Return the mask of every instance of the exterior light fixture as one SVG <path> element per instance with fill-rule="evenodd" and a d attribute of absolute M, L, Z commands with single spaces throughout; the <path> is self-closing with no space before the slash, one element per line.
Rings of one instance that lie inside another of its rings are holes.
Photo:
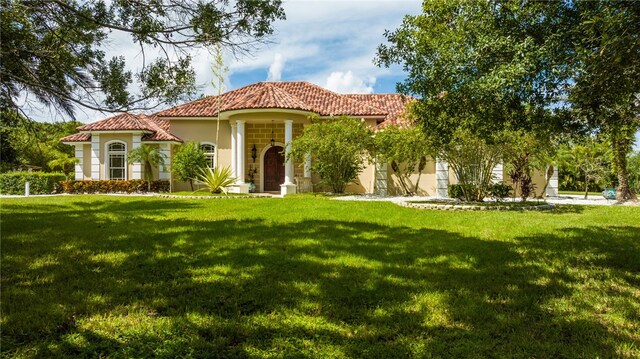
<path fill-rule="evenodd" d="M 251 150 L 251 158 L 252 158 L 254 163 L 255 163 L 257 156 L 257 149 L 255 143 L 254 143 Z"/>
<path fill-rule="evenodd" d="M 271 147 L 274 147 L 275 145 L 274 132 L 274 128 L 273 119 L 272 121 L 271 135 L 271 139 L 270 141 Z"/>

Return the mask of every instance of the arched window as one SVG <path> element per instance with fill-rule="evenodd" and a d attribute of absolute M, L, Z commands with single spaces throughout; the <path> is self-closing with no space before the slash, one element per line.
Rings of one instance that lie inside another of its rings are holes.
<path fill-rule="evenodd" d="M 126 180 L 127 165 L 126 158 L 126 143 L 118 141 L 114 141 L 107 145 L 106 162 L 106 167 L 107 179 L 114 180 Z"/>
<path fill-rule="evenodd" d="M 207 158 L 207 165 L 208 167 L 213 169 L 216 165 L 215 160 L 215 145 L 214 145 L 210 143 L 202 143 L 200 146 L 201 149 L 205 154 Z"/>

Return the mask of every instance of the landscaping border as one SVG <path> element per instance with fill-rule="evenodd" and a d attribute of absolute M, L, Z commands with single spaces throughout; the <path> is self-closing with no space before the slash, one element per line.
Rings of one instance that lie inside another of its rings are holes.
<path fill-rule="evenodd" d="M 397 204 L 404 207 L 420 209 L 442 210 L 463 211 L 529 211 L 552 210 L 557 207 L 553 204 L 546 204 L 527 206 L 487 206 L 471 205 L 449 204 L 419 203 L 405 202 L 397 202 Z"/>
<path fill-rule="evenodd" d="M 241 199 L 264 198 L 271 198 L 271 197 L 255 195 L 237 196 L 198 196 L 196 195 L 192 196 L 182 195 L 160 194 L 154 194 L 154 197 L 166 198 L 175 199 Z"/>

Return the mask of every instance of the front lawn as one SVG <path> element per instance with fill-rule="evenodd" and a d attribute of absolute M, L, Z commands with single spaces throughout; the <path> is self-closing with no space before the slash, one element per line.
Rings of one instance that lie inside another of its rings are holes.
<path fill-rule="evenodd" d="M 4 357 L 320 357 L 529 357 L 640 357 L 640 207 L 567 207 L 545 212 L 450 212 L 417 210 L 380 202 L 348 202 L 317 198 L 251 199 L 218 201 L 96 195 L 1 199 L 1 350 Z"/>

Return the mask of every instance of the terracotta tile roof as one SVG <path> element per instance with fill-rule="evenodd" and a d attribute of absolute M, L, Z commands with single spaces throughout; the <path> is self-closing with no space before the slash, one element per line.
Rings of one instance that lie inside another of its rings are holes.
<path fill-rule="evenodd" d="M 337 115 L 368 116 L 387 116 L 386 110 L 328 90 L 316 85 L 306 82 L 259 82 L 221 95 L 222 112 L 227 111 L 258 108 L 291 109 L 314 112 L 322 116 Z M 208 117 L 217 115 L 218 96 L 210 96 L 189 103 L 164 110 L 156 114 L 160 117 Z"/>
<path fill-rule="evenodd" d="M 135 131 L 137 130 L 145 132 L 142 137 L 142 141 L 173 141 L 182 142 L 182 140 L 169 132 L 169 121 L 160 119 L 153 115 L 136 114 L 122 113 L 111 117 L 78 127 L 77 130 L 82 131 Z M 84 142 L 91 141 L 91 134 L 87 132 L 70 135 L 60 140 L 66 142 Z"/>
<path fill-rule="evenodd" d="M 60 140 L 62 142 L 90 142 L 91 140 L 91 135 L 87 133 L 77 133 L 65 137 Z"/>
<path fill-rule="evenodd" d="M 141 120 L 140 117 L 145 115 L 138 115 L 126 113 L 122 113 L 111 117 L 78 127 L 77 130 L 82 131 L 102 131 L 125 130 L 148 130 L 146 123 Z"/>
<path fill-rule="evenodd" d="M 392 124 L 403 124 L 406 122 L 403 115 L 405 114 L 406 108 L 406 104 L 414 98 L 400 94 L 348 94 L 343 96 L 345 96 L 354 100 L 368 104 L 368 105 L 384 109 L 387 111 L 387 115 L 384 120 L 380 125 L 383 127 Z"/>

